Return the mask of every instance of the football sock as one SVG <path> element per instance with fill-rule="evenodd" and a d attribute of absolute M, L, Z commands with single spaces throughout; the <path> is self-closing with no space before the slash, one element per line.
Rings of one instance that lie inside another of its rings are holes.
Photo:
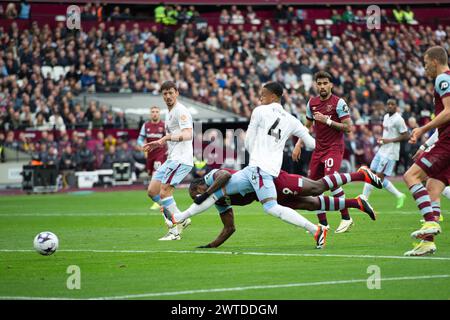
<path fill-rule="evenodd" d="M 322 211 L 317 211 L 317 216 L 320 224 L 326 226 L 328 226 L 328 224 L 326 216 L 326 212 Z"/>
<path fill-rule="evenodd" d="M 365 181 L 365 175 L 363 172 L 343 173 L 338 173 L 336 172 L 335 174 L 329 175 L 323 177 L 322 180 L 328 188 L 330 190 L 334 188 L 336 188 L 353 181 Z"/>
<path fill-rule="evenodd" d="M 176 203 L 173 197 L 168 197 L 161 200 L 161 204 L 164 210 L 168 210 L 170 213 L 174 214 L 180 212 L 176 205 Z M 169 228 L 169 231 L 174 234 L 179 234 L 178 230 L 176 226 L 172 226 L 174 227 Z M 167 220 L 167 219 L 163 214 L 164 219 Z"/>
<path fill-rule="evenodd" d="M 344 197 L 345 195 L 344 190 L 340 187 L 336 189 L 331 191 L 331 194 L 335 197 Z M 348 209 L 345 208 L 341 210 L 340 209 L 341 217 L 344 220 L 348 220 L 350 219 L 350 215 L 349 214 Z"/>
<path fill-rule="evenodd" d="M 423 216 L 426 222 L 427 221 L 436 221 L 434 220 L 433 209 L 431 203 L 430 197 L 427 190 L 426 189 L 421 183 L 413 185 L 410 188 L 410 192 L 411 192 L 415 200 L 417 205 Z"/>
<path fill-rule="evenodd" d="M 174 213 L 173 218 L 174 216 L 175 221 L 183 221 L 190 217 L 191 217 L 202 212 L 206 210 L 210 207 L 216 202 L 217 198 L 213 197 L 215 196 L 209 196 L 204 202 L 199 205 L 195 204 L 195 203 L 191 205 L 188 209 L 182 212 L 177 211 L 179 212 Z"/>
<path fill-rule="evenodd" d="M 440 202 L 436 201 L 432 201 L 434 202 L 431 202 L 432 207 L 434 216 L 436 217 L 436 221 L 439 221 L 439 219 L 441 212 L 440 206 Z"/>
<path fill-rule="evenodd" d="M 341 209 L 352 208 L 356 208 L 360 209 L 359 204 L 357 199 L 348 199 L 341 197 L 340 198 L 336 197 L 331 197 L 322 195 L 318 197 L 320 201 L 320 210 L 326 211 L 343 210 Z"/>
<path fill-rule="evenodd" d="M 373 190 L 374 186 L 370 185 L 372 184 L 365 183 L 364 186 L 363 191 L 363 195 L 368 199 L 370 195 L 372 190 Z"/>
<path fill-rule="evenodd" d="M 154 201 L 154 202 L 159 204 L 161 199 L 159 194 L 150 198 Z"/>
<path fill-rule="evenodd" d="M 399 197 L 403 194 L 386 178 L 384 178 L 383 183 L 383 188 L 384 188 L 388 191 L 395 195 L 397 197 Z"/>
<path fill-rule="evenodd" d="M 305 218 L 293 209 L 279 205 L 274 199 L 263 204 L 264 211 L 270 214 L 275 217 L 279 218 L 284 221 L 291 224 L 304 228 L 314 235 L 317 230 L 317 226 L 312 223 Z"/>

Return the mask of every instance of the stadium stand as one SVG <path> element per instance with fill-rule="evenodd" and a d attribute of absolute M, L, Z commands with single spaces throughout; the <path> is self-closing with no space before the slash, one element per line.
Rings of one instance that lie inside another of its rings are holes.
<path fill-rule="evenodd" d="M 67 6 L 62 4 L 32 2 L 29 8 L 23 8 L 17 3 L 2 3 L 0 25 L 0 149 L 12 148 L 34 155 L 46 163 L 58 163 L 74 155 L 73 166 L 82 169 L 106 168 L 103 162 L 108 153 L 111 138 L 128 141 L 128 154 L 138 156 L 134 143 L 137 127 L 130 129 L 123 113 L 114 113 L 110 107 L 90 100 L 80 104 L 75 98 L 82 93 L 139 93 L 156 94 L 163 80 L 176 80 L 182 96 L 249 118 L 253 107 L 259 104 L 258 93 L 262 83 L 273 79 L 285 83 L 287 93 L 284 103 L 285 109 L 304 121 L 306 102 L 315 92 L 312 83 L 312 73 L 327 68 L 335 78 L 333 91 L 347 100 L 357 129 L 347 137 L 347 158 L 353 166 L 370 162 L 375 151 L 376 139 L 381 133 L 382 103 L 392 96 L 397 99 L 403 116 L 411 128 L 429 121 L 433 116 L 432 83 L 425 78 L 421 55 L 428 46 L 438 44 L 450 49 L 449 7 L 430 5 L 400 9 L 405 11 L 407 19 L 399 20 L 392 6 L 382 7 L 381 30 L 367 30 L 364 7 L 343 7 L 339 8 L 282 6 L 276 7 L 227 6 L 217 7 L 169 6 L 165 11 L 173 16 L 168 20 L 154 15 L 156 6 L 147 6 L 148 10 L 128 5 L 82 5 L 82 30 L 74 32 L 67 29 L 61 19 L 66 13 Z M 399 170 L 404 170 L 409 165 L 414 146 L 403 144 Z M 296 168 L 287 158 L 285 167 L 291 171 L 305 170 L 304 164 Z M 118 137 L 117 132 L 127 132 L 126 136 Z M 307 150 L 302 159 L 307 162 Z M 89 146 L 101 146 L 98 150 Z"/>

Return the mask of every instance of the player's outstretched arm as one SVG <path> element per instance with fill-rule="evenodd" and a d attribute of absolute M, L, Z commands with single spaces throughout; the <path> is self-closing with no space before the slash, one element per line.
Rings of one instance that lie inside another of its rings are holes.
<path fill-rule="evenodd" d="M 231 208 L 226 211 L 220 215 L 223 224 L 223 228 L 221 232 L 217 237 L 217 238 L 208 244 L 203 246 L 199 246 L 198 248 L 216 248 L 220 246 L 222 244 L 235 232 L 234 217 L 233 209 Z"/>
<path fill-rule="evenodd" d="M 299 138 L 304 143 L 307 148 L 314 149 L 315 147 L 315 140 L 310 134 L 308 129 L 304 127 L 302 123 L 297 119 L 295 119 L 294 122 L 294 127 L 295 129 L 292 134 Z M 297 144 L 301 143 L 302 142 L 298 141 Z"/>
<path fill-rule="evenodd" d="M 404 141 L 409 139 L 409 133 L 406 131 L 399 136 L 395 138 L 390 139 L 386 138 L 382 138 L 378 140 L 379 145 L 380 144 L 384 144 L 393 143 Z"/>
<path fill-rule="evenodd" d="M 419 138 L 425 133 L 432 129 L 437 128 L 445 124 L 450 122 L 450 96 L 448 96 L 441 100 L 444 106 L 444 110 L 437 115 L 434 119 L 423 126 L 418 128 L 415 128 L 412 132 L 409 142 L 413 144 L 416 143 Z"/>

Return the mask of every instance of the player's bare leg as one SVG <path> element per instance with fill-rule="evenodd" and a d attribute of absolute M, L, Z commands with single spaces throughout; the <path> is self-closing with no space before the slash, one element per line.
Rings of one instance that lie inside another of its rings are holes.
<path fill-rule="evenodd" d="M 413 164 L 404 175 L 404 180 L 412 194 L 424 218 L 425 222 L 419 230 L 414 231 L 411 235 L 414 238 L 421 239 L 421 242 L 412 250 L 405 252 L 405 255 L 412 256 L 422 255 L 436 252 L 436 247 L 434 243 L 434 236 L 440 233 L 441 229 L 439 225 L 435 220 L 434 213 L 429 192 L 423 185 L 422 183 L 426 178 L 426 174 L 418 165 Z M 432 179 L 431 184 L 436 182 L 436 186 L 438 189 L 438 180 Z M 446 187 L 442 184 L 439 194 Z"/>
<path fill-rule="evenodd" d="M 153 210 L 159 210 L 160 208 L 160 203 L 159 205 L 160 197 L 159 195 L 161 182 L 156 180 L 149 180 L 151 181 L 148 187 L 148 193 L 149 197 L 153 200 L 153 204 L 150 209 Z M 148 170 L 148 175 L 151 179 L 152 173 L 153 175 L 153 170 Z M 152 198 L 156 197 L 155 198 L 155 199 Z"/>

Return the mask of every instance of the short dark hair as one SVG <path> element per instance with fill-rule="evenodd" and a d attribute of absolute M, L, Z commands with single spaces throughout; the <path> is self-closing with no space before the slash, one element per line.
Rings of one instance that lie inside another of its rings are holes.
<path fill-rule="evenodd" d="M 191 194 L 200 186 L 204 184 L 205 184 L 205 182 L 203 178 L 194 178 L 191 182 L 189 188 L 189 194 Z"/>
<path fill-rule="evenodd" d="M 429 57 L 429 59 L 433 59 L 438 61 L 437 62 L 441 65 L 447 65 L 448 63 L 448 55 L 446 49 L 440 46 L 434 46 L 430 48 L 425 52 L 425 55 Z"/>
<path fill-rule="evenodd" d="M 161 87 L 160 91 L 163 92 L 165 90 L 175 89 L 175 91 L 178 91 L 177 87 L 175 83 L 176 82 L 170 81 L 165 81 L 161 86 Z"/>
<path fill-rule="evenodd" d="M 325 71 L 319 71 L 314 74 L 314 81 L 318 82 L 316 81 L 319 79 L 325 78 L 327 79 L 331 82 L 332 82 L 333 78 L 331 74 Z"/>
<path fill-rule="evenodd" d="M 274 94 L 279 98 L 281 98 L 283 94 L 283 89 L 284 91 L 282 84 L 281 84 L 278 82 L 268 82 L 270 83 L 266 83 L 263 87 L 267 89 L 269 91 Z"/>

